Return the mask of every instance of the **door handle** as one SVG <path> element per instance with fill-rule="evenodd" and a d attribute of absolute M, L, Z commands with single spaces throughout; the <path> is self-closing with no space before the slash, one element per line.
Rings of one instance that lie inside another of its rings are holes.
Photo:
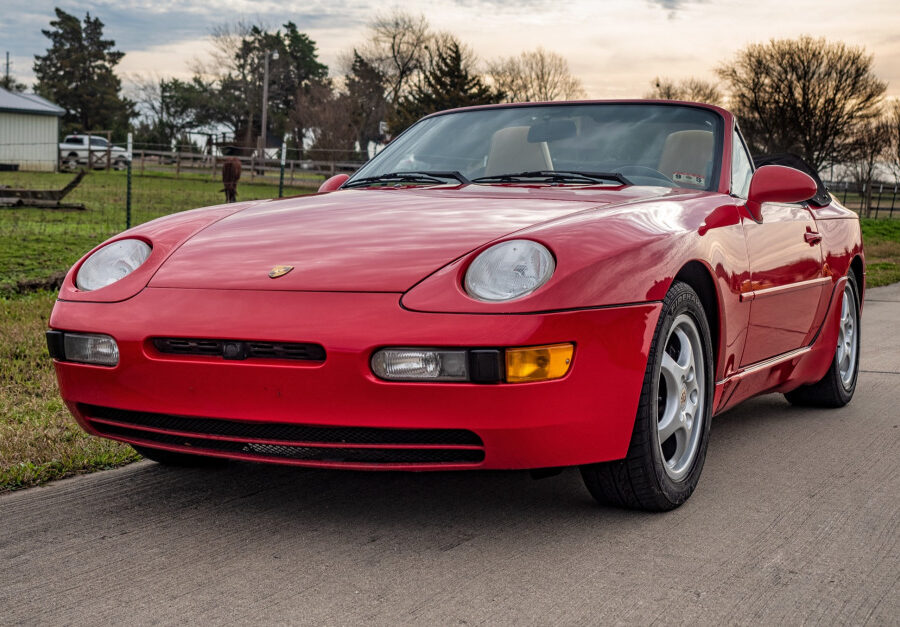
<path fill-rule="evenodd" d="M 822 241 L 822 236 L 818 232 L 811 231 L 804 233 L 804 240 L 812 246 Z"/>

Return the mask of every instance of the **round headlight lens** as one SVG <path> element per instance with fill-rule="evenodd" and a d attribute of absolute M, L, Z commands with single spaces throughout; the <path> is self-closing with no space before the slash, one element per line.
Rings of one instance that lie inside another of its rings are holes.
<path fill-rule="evenodd" d="M 555 261 L 549 250 L 539 243 L 529 240 L 509 240 L 496 245 L 480 253 L 468 268 L 465 279 L 465 288 L 469 295 L 484 301 L 505 301 L 517 298 L 531 293 L 549 280 L 555 270 Z"/>
<path fill-rule="evenodd" d="M 89 291 L 98 289 L 107 286 L 120 280 L 133 272 L 149 257 L 152 248 L 143 241 L 135 239 L 124 239 L 112 243 L 100 249 L 93 254 L 83 263 L 76 276 L 76 285 L 80 290 Z"/>

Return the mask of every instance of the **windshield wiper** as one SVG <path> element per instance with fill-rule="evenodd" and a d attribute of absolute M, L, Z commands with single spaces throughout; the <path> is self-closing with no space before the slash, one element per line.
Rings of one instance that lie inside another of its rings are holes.
<path fill-rule="evenodd" d="M 458 171 L 400 171 L 356 179 L 344 184 L 343 187 L 347 188 L 367 186 L 373 183 L 389 183 L 393 182 L 402 183 L 443 184 L 448 179 L 453 179 L 463 184 L 469 184 L 472 182 Z"/>
<path fill-rule="evenodd" d="M 617 182 L 623 185 L 631 185 L 630 181 L 620 173 L 608 172 L 569 171 L 565 170 L 539 170 L 480 177 L 472 180 L 476 183 L 505 182 L 516 182 L 525 179 L 542 179 L 547 182 L 556 182 L 560 183 L 571 182 L 577 182 L 592 183 L 610 181 Z"/>

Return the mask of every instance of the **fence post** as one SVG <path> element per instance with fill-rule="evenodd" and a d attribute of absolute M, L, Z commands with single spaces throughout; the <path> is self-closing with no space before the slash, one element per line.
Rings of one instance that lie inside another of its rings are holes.
<path fill-rule="evenodd" d="M 278 197 L 282 199 L 283 195 L 284 180 L 286 157 L 286 142 L 282 143 L 281 151 L 280 172 Z"/>
<path fill-rule="evenodd" d="M 212 180 L 215 181 L 216 177 L 217 155 L 216 157 L 217 147 L 215 135 L 213 135 L 211 140 L 212 166 Z"/>
<path fill-rule="evenodd" d="M 140 173 L 143 177 L 144 173 L 145 153 L 143 149 L 140 152 L 141 156 L 140 163 Z"/>
<path fill-rule="evenodd" d="M 897 190 L 898 192 L 897 184 L 895 183 L 893 192 L 891 205 L 889 213 L 889 218 L 893 218 L 893 212 L 897 196 Z"/>
<path fill-rule="evenodd" d="M 180 148 L 177 144 L 176 147 L 175 155 L 176 161 L 176 178 L 180 178 L 181 162 L 181 155 Z"/>
<path fill-rule="evenodd" d="M 126 203 L 126 229 L 131 228 L 131 211 L 132 189 L 132 168 L 133 146 L 133 136 L 130 131 L 127 136 L 127 170 Z"/>

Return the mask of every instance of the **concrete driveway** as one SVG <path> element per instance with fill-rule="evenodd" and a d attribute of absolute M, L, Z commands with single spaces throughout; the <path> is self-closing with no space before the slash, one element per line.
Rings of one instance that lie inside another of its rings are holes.
<path fill-rule="evenodd" d="M 863 318 L 862 370 L 855 399 L 845 410 L 794 409 L 778 394 L 755 399 L 714 420 L 708 458 L 698 490 L 685 506 L 668 514 L 652 515 L 599 508 L 589 497 L 576 470 L 535 482 L 525 472 L 438 474 L 375 474 L 315 471 L 237 464 L 223 470 L 175 470 L 147 462 L 0 497 L 0 624 L 55 624 L 192 623 L 393 624 L 810 623 L 899 624 L 900 608 L 900 286 L 870 290 Z"/>

